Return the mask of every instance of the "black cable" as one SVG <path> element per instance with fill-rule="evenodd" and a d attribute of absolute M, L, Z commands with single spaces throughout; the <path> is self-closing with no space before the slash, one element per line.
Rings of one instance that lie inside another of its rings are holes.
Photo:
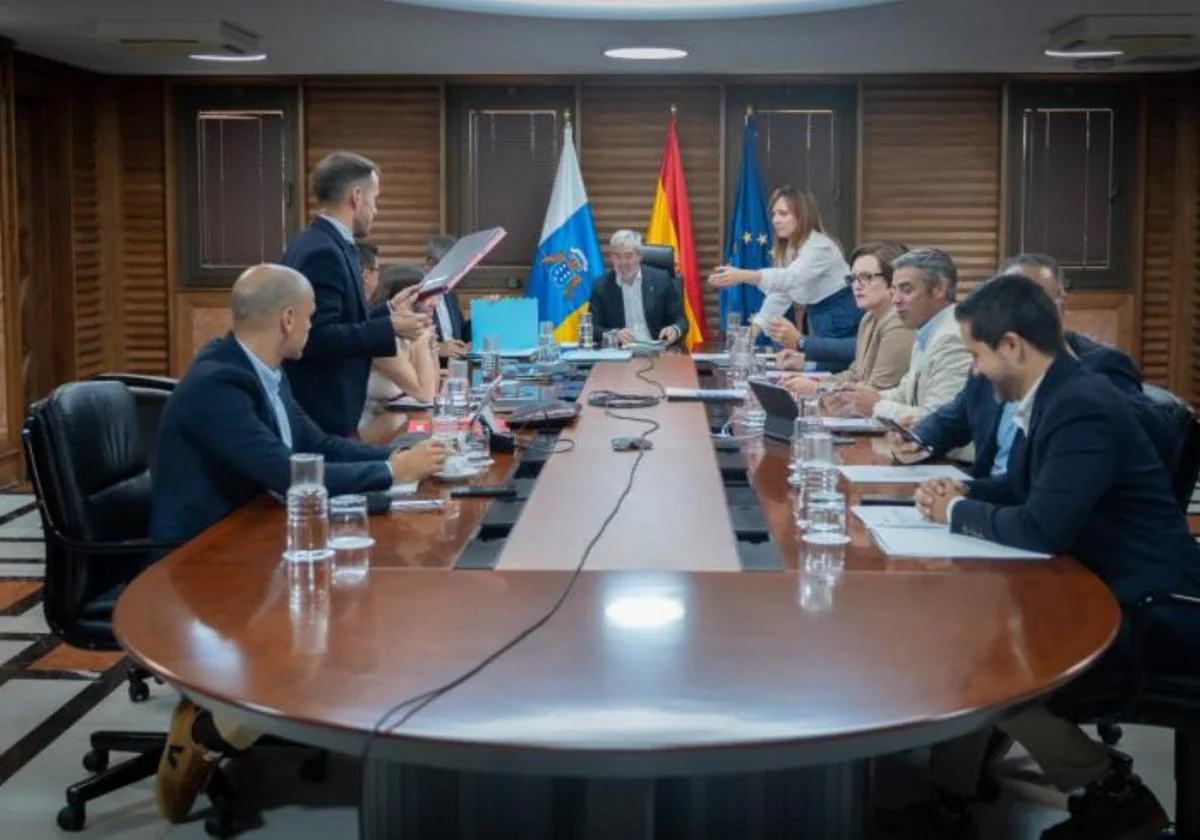
<path fill-rule="evenodd" d="M 375 723 L 360 755 L 362 797 L 366 797 L 366 774 L 370 751 L 377 737 L 385 732 L 392 732 L 402 727 L 414 716 L 437 699 L 469 680 L 548 623 L 566 601 L 593 550 L 619 512 L 625 500 L 632 490 L 637 471 L 648 449 L 640 449 L 631 466 L 625 487 L 599 528 L 589 541 L 557 599 L 543 615 L 467 671 L 438 687 L 406 699 L 387 710 Z M 639 436 L 643 441 L 662 427 L 658 422 L 649 418 L 614 414 L 606 407 L 606 415 L 619 419 L 648 424 L 649 428 Z M 637 371 L 636 376 L 666 394 L 662 384 L 643 376 L 655 367 L 652 356 L 649 366 Z M 365 840 L 364 808 L 360 808 L 358 838 Z M 387 725 L 389 720 L 404 709 L 412 706 L 392 727 Z"/>

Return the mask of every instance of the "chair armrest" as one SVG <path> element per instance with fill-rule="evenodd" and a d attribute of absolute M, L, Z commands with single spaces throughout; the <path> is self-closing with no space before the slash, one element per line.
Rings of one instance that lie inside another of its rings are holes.
<path fill-rule="evenodd" d="M 90 554 L 107 554 L 112 555 L 142 552 L 146 553 L 170 550 L 178 547 L 182 543 L 170 541 L 157 541 L 149 539 L 138 539 L 90 542 L 80 542 L 64 535 L 52 527 L 47 530 L 46 539 L 69 551 Z"/>
<path fill-rule="evenodd" d="M 1152 615 L 1156 609 L 1169 606 L 1186 608 L 1200 611 L 1200 598 L 1176 593 L 1153 593 L 1140 600 L 1130 611 L 1131 640 L 1131 672 L 1130 689 L 1121 706 L 1120 716 L 1128 715 L 1136 708 L 1144 691 L 1147 676 L 1144 649 Z"/>

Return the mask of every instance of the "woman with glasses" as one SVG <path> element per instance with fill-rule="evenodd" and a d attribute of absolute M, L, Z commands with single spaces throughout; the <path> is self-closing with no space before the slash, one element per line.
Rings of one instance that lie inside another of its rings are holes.
<path fill-rule="evenodd" d="M 859 246 L 851 255 L 852 267 L 844 282 L 852 293 L 856 306 L 865 314 L 858 326 L 855 358 L 848 370 L 820 381 L 820 385 L 827 389 L 858 383 L 880 390 L 896 387 L 908 369 L 916 331 L 905 328 L 893 308 L 891 298 L 892 262 L 906 252 L 905 246 L 887 242 L 873 242 Z M 800 396 L 810 396 L 818 391 L 818 381 L 799 374 L 791 374 L 781 382 L 788 390 Z M 796 354 L 784 353 L 780 359 L 781 367 L 802 370 L 803 358 L 797 366 Z"/>
<path fill-rule="evenodd" d="M 751 321 L 755 331 L 766 333 L 786 348 L 802 352 L 815 350 L 818 342 L 825 351 L 836 350 L 823 356 L 836 370 L 843 370 L 851 360 L 855 337 L 862 314 L 844 280 L 848 267 L 839 245 L 825 233 L 816 201 L 809 193 L 785 185 L 774 192 L 769 204 L 775 240 L 772 256 L 774 267 L 755 270 L 719 266 L 708 279 L 713 285 L 723 289 L 740 282 L 757 286 L 766 295 L 761 308 Z M 794 304 L 804 306 L 809 336 L 801 336 L 796 328 L 782 317 Z"/>

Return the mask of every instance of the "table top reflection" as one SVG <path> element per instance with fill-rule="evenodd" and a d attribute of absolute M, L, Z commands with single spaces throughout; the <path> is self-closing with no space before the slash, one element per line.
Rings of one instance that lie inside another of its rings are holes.
<path fill-rule="evenodd" d="M 378 749 L 403 760 L 464 769 L 627 776 L 771 769 L 863 757 L 948 738 L 986 724 L 1013 706 L 1052 691 L 1088 666 L 1111 643 L 1120 614 L 1105 585 L 1069 558 L 1030 562 L 888 559 L 851 515 L 843 568 L 810 567 L 792 521 L 785 445 L 768 441 L 747 447 L 751 476 L 787 568 L 785 572 L 584 571 L 554 619 L 480 673 L 378 740 Z M 372 518 L 375 545 L 365 568 L 281 563 L 283 508 L 269 500 L 258 501 L 198 537 L 134 580 L 117 606 L 116 633 L 132 655 L 187 693 L 264 731 L 354 753 L 389 707 L 461 675 L 549 610 L 567 583 L 569 571 L 456 571 L 449 567 L 482 518 L 488 500 L 453 501 L 447 514 Z M 837 449 L 845 463 L 876 463 L 888 456 L 882 439 L 865 438 Z M 502 455 L 485 481 L 503 480 L 513 463 Z M 857 494 L 898 488 L 846 487 L 851 503 Z M 662 505 L 687 504 L 686 488 Z"/>

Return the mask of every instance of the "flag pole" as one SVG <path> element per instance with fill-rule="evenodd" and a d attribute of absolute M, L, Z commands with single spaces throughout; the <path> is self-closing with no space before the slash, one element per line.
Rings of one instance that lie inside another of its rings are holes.
<path fill-rule="evenodd" d="M 669 108 L 671 116 L 674 121 L 677 115 L 677 107 L 675 103 L 672 103 Z"/>
<path fill-rule="evenodd" d="M 748 124 L 749 120 L 754 116 L 754 109 L 753 105 L 747 105 L 745 111 L 744 124 Z"/>

